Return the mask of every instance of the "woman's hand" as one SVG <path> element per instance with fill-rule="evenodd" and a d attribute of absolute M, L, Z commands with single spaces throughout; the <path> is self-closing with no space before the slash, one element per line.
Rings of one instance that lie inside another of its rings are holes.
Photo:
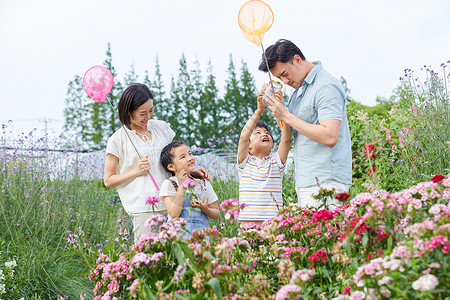
<path fill-rule="evenodd" d="M 209 172 L 205 169 L 201 167 L 199 168 L 194 170 L 190 173 L 194 173 L 192 174 L 196 175 L 192 177 L 196 177 L 200 179 L 204 179 L 210 181 L 210 176 Z"/>
<path fill-rule="evenodd" d="M 138 161 L 138 165 L 136 169 L 137 176 L 136 177 L 142 176 L 146 174 L 150 170 L 150 166 L 148 158 L 148 156 L 146 156 L 144 157 Z"/>

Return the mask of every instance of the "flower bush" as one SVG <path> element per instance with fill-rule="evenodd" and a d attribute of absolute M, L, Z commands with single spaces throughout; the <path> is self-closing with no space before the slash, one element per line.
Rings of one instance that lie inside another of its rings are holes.
<path fill-rule="evenodd" d="M 157 299 L 203 299 L 207 298 L 230 299 L 249 299 L 253 297 L 268 299 L 320 298 L 353 299 L 415 298 L 432 299 L 449 297 L 450 272 L 448 254 L 450 250 L 450 177 L 440 175 L 395 193 L 378 190 L 371 193 L 362 193 L 351 199 L 345 200 L 346 195 L 337 196 L 344 200 L 344 204 L 334 210 L 302 208 L 292 203 L 281 210 L 278 215 L 260 225 L 246 223 L 235 237 L 224 237 L 215 227 L 193 232 L 191 239 L 182 239 L 184 220 L 180 219 L 167 224 L 163 216 L 151 216 L 147 224 L 153 231 L 143 236 L 138 244 L 115 260 L 103 254 L 99 256 L 96 267 L 91 270 L 90 277 L 95 283 L 96 299 L 126 299 L 130 298 Z M 241 205 L 234 199 L 229 199 L 221 208 L 226 212 Z M 328 189 L 319 192 L 330 197 Z M 229 223 L 236 221 L 230 214 Z"/>

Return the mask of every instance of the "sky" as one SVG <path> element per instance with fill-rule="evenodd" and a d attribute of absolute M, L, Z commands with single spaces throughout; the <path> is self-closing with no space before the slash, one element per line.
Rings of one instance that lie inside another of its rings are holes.
<path fill-rule="evenodd" d="M 245 0 L 166 0 L 162 1 L 146 0 L 0 0 L 0 124 L 12 121 L 13 130 L 28 132 L 34 128 L 43 133 L 46 128 L 57 131 L 63 126 L 63 113 L 68 84 L 77 75 L 82 76 L 90 67 L 104 63 L 107 44 L 111 44 L 113 63 L 121 81 L 132 65 L 142 80 L 145 69 L 153 75 L 156 55 L 158 58 L 166 87 L 170 87 L 170 78 L 177 75 L 180 57 L 185 54 L 189 68 L 193 68 L 197 58 L 204 72 L 210 59 L 219 90 L 224 91 L 230 53 L 238 69 L 245 60 L 258 88 L 268 81 L 268 75 L 257 70 L 262 49 L 244 39 L 237 20 L 238 13 Z M 274 24 L 264 36 L 263 45 L 267 47 L 282 38 L 291 40 L 301 49 L 308 61 L 321 61 L 324 68 L 337 78 L 344 77 L 351 91 L 350 96 L 365 105 L 375 105 L 377 96 L 389 98 L 406 68 L 414 69 L 418 75 L 425 64 L 439 71 L 440 64 L 450 60 L 450 0 L 384 0 L 372 1 L 350 0 L 316 0 L 312 1 L 290 0 L 266 0 L 274 13 Z"/>

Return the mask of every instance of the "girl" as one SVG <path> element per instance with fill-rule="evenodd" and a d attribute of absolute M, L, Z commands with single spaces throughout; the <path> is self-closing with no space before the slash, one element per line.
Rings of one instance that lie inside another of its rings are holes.
<path fill-rule="evenodd" d="M 164 169 L 172 174 L 172 177 L 164 181 L 161 187 L 160 193 L 160 197 L 163 198 L 169 215 L 169 221 L 173 218 L 180 217 L 186 219 L 187 223 L 186 228 L 189 232 L 184 235 L 188 238 L 193 229 L 201 229 L 209 227 L 209 218 L 218 219 L 220 214 L 217 202 L 218 198 L 210 183 L 204 180 L 196 180 L 188 174 L 194 169 L 195 163 L 195 159 L 188 147 L 184 142 L 174 141 L 163 148 L 161 152 L 161 164 Z M 186 188 L 191 189 L 195 188 L 195 195 L 186 192 Z"/>

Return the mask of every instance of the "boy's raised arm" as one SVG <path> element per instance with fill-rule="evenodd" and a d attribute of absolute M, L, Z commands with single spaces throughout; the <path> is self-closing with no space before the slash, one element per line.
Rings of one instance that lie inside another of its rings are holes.
<path fill-rule="evenodd" d="M 291 131 L 291 127 L 285 123 L 283 127 L 281 127 L 281 140 L 278 149 L 278 154 L 282 163 L 285 164 L 289 153 L 292 132 Z M 278 101 L 284 105 L 284 102 L 283 95 L 282 91 L 277 91 L 276 93 L 276 97 Z"/>
<path fill-rule="evenodd" d="M 242 129 L 239 141 L 238 148 L 238 164 L 241 164 L 248 155 L 249 147 L 249 140 L 252 133 L 255 128 L 256 124 L 267 107 L 262 103 L 262 98 L 264 95 L 264 87 L 263 90 L 258 94 L 257 99 L 257 109 Z"/>

